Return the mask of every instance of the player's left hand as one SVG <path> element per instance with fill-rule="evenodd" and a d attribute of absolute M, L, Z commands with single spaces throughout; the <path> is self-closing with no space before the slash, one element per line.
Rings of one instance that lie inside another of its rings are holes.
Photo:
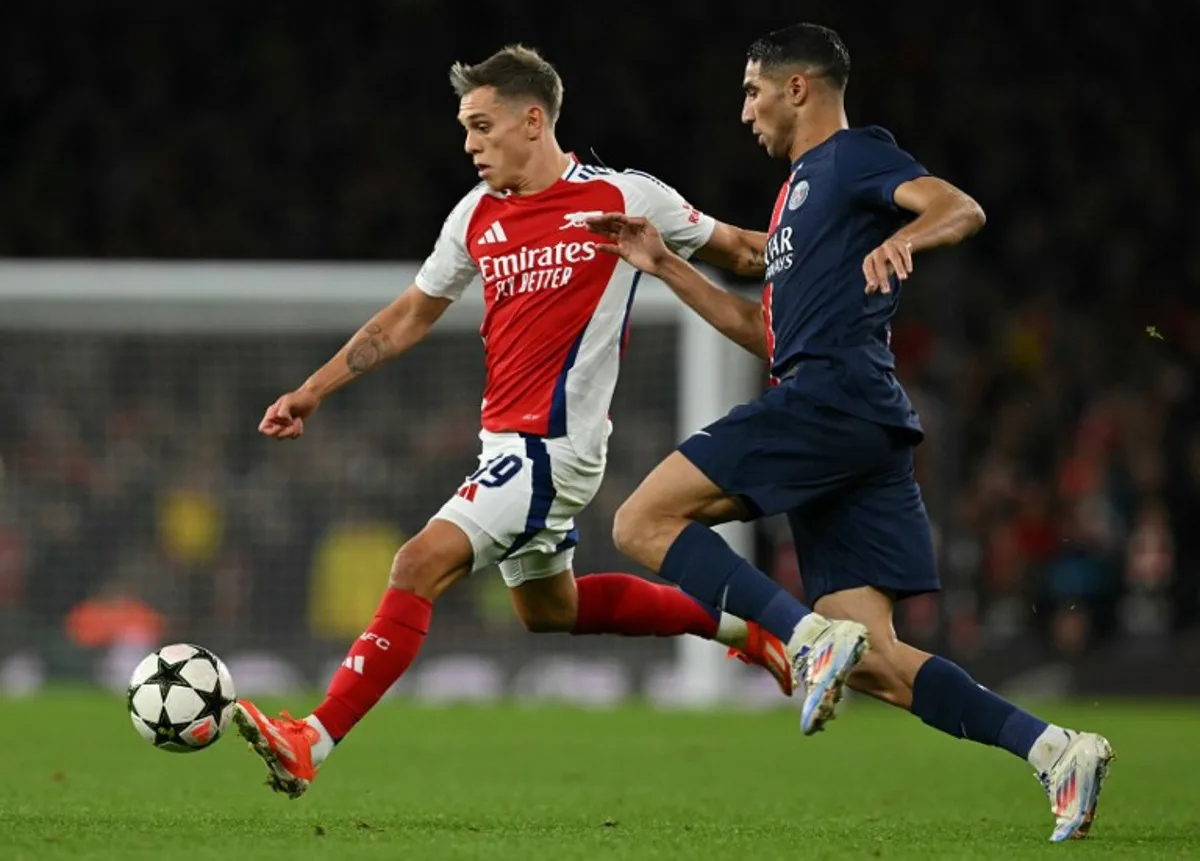
<path fill-rule="evenodd" d="M 611 241 L 597 246 L 600 251 L 619 255 L 634 267 L 650 275 L 656 275 L 670 253 L 657 229 L 645 217 L 634 217 L 619 213 L 608 213 L 587 219 L 587 226 L 590 231 Z"/>
<path fill-rule="evenodd" d="M 863 271 L 866 281 L 865 293 L 869 295 L 875 292 L 887 294 L 891 291 L 889 277 L 894 272 L 900 281 L 906 280 L 913 270 L 912 245 L 909 241 L 893 237 L 888 239 L 865 258 L 863 264 Z"/>

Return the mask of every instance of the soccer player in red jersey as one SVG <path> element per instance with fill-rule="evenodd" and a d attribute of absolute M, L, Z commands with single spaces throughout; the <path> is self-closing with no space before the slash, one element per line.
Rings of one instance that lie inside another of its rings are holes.
<path fill-rule="evenodd" d="M 273 440 L 297 439 L 326 395 L 415 346 L 476 277 L 482 280 L 486 309 L 481 329 L 487 367 L 479 465 L 421 531 L 398 551 L 377 614 L 336 673 L 324 701 L 305 720 L 269 717 L 250 702 L 240 701 L 235 716 L 240 730 L 269 766 L 272 787 L 294 798 L 305 792 L 324 758 L 412 664 L 430 627 L 433 603 L 451 585 L 481 568 L 499 565 L 518 616 L 530 631 L 637 636 L 694 635 L 726 643 L 740 658 L 767 668 L 789 696 L 795 679 L 781 642 L 761 629 L 695 600 L 680 590 L 624 573 L 573 576 L 574 516 L 592 500 L 604 476 L 610 407 L 639 271 L 615 255 L 597 252 L 598 238 L 587 228 L 587 218 L 608 211 L 649 218 L 672 248 L 742 273 L 761 274 L 765 235 L 733 228 L 699 212 L 669 187 L 647 174 L 586 166 L 561 150 L 553 130 L 562 104 L 562 85 L 555 68 L 530 49 L 513 45 L 475 66 L 456 64 L 450 72 L 470 155 L 482 181 L 451 210 L 432 252 L 406 291 L 372 318 L 322 369 L 269 407 L 258 429 Z"/>

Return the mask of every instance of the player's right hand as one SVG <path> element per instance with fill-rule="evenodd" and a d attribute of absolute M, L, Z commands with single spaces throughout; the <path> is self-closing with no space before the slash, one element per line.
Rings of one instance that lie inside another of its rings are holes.
<path fill-rule="evenodd" d="M 299 438 L 304 433 L 304 419 L 312 415 L 320 404 L 319 398 L 311 392 L 301 389 L 281 396 L 278 400 L 268 407 L 258 427 L 260 433 L 275 439 L 282 440 Z"/>
<path fill-rule="evenodd" d="M 650 275 L 655 275 L 670 255 L 669 251 L 656 228 L 645 217 L 633 217 L 620 213 L 606 213 L 586 220 L 590 231 L 611 241 L 597 246 L 600 251 L 619 255 L 634 267 Z"/>

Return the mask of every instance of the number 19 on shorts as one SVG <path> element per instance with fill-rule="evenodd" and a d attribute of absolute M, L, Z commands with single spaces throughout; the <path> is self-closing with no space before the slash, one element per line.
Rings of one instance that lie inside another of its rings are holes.
<path fill-rule="evenodd" d="M 516 454 L 508 453 L 494 456 L 481 465 L 477 470 L 468 476 L 456 494 L 468 501 L 473 501 L 480 486 L 487 488 L 500 488 L 520 473 L 524 461 Z"/>

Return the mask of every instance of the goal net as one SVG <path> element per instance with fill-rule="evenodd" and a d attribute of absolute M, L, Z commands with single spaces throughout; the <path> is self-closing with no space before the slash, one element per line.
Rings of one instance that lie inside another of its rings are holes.
<path fill-rule="evenodd" d="M 476 286 L 413 352 L 328 399 L 299 443 L 276 444 L 255 432 L 264 408 L 326 360 L 360 324 L 413 280 L 413 264 L 0 263 L 0 688 L 16 692 L 59 681 L 96 680 L 117 688 L 142 653 L 164 642 L 191 641 L 210 647 L 226 660 L 244 693 L 321 688 L 376 608 L 395 549 L 423 526 L 475 464 L 484 365 L 477 331 L 483 306 Z M 427 646 L 396 692 L 433 700 L 514 697 L 603 703 L 641 695 L 658 702 L 703 704 L 731 696 L 743 701 L 774 696 L 771 679 L 725 662 L 721 648 L 701 641 L 531 635 L 517 622 L 498 572 L 481 572 L 439 600 Z M 612 412 L 615 427 L 604 486 L 580 520 L 577 572 L 640 571 L 614 550 L 610 537 L 614 511 L 645 474 L 688 433 L 755 393 L 758 365 L 691 315 L 660 283 L 647 281 L 636 299 L 630 340 Z M 722 527 L 738 550 L 750 551 L 747 526 Z"/>

